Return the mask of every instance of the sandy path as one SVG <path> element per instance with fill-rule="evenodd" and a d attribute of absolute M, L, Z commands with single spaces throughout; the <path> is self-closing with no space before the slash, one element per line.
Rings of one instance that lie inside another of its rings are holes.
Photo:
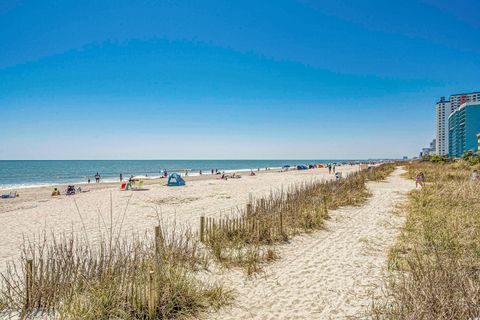
<path fill-rule="evenodd" d="M 394 209 L 405 197 L 405 192 L 413 187 L 412 183 L 400 177 L 402 170 L 397 169 L 386 182 L 377 182 L 367 184 L 373 196 L 366 205 L 358 208 L 349 207 L 331 212 L 331 218 L 326 224 L 327 230 L 295 238 L 290 244 L 282 246 L 280 250 L 281 259 L 265 267 L 264 274 L 250 281 L 239 271 L 225 274 L 223 279 L 229 287 L 234 288 L 238 294 L 234 306 L 212 315 L 213 319 L 337 319 L 360 318 L 372 303 L 372 296 L 380 293 L 379 287 L 382 283 L 382 273 L 385 268 L 388 248 L 394 243 L 398 228 L 403 222 L 402 218 L 391 213 Z"/>

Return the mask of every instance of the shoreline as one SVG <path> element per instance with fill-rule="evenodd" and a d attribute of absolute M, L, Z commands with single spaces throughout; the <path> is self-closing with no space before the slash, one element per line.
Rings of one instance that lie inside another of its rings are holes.
<path fill-rule="evenodd" d="M 92 181 L 89 183 L 84 180 L 78 180 L 66 182 L 59 183 L 55 182 L 38 184 L 28 184 L 8 185 L 0 186 L 0 192 L 7 192 L 12 191 L 29 189 L 42 188 L 48 187 L 52 188 L 71 185 L 90 186 L 102 184 L 114 184 L 121 183 L 118 176 L 116 179 L 109 177 L 98 183 Z M 183 172 L 172 171 L 171 173 L 175 173 L 179 174 L 182 178 L 187 179 L 192 177 L 215 176 L 221 175 L 220 171 L 228 174 L 235 173 L 239 175 L 247 173 L 250 173 L 252 169 L 235 169 L 219 170 L 217 174 L 212 175 L 210 171 L 200 174 L 197 172 L 192 172 L 187 175 Z M 277 171 L 283 169 L 280 167 L 272 167 L 267 169 L 265 168 L 260 168 L 260 170 L 255 169 L 253 170 L 256 174 L 260 172 Z M 161 176 L 154 176 L 148 177 L 147 175 L 148 179 L 143 179 L 144 183 L 148 181 L 160 181 L 168 179 Z M 123 182 L 127 182 L 129 177 L 125 176 Z M 297 170 L 292 168 L 291 170 Z"/>
<path fill-rule="evenodd" d="M 59 199 L 72 198 L 72 195 L 66 195 L 64 191 L 69 184 L 68 182 L 64 184 L 56 184 L 8 189 L 0 189 L 0 193 L 7 193 L 13 191 L 18 191 L 19 196 L 15 198 L 0 199 L 0 214 L 5 211 L 3 207 L 15 204 L 19 204 L 24 202 L 41 201 L 46 201 L 50 199 Z M 84 191 L 75 195 L 87 194 L 92 191 L 96 192 L 105 190 L 116 191 L 121 191 L 120 186 L 121 182 L 119 181 L 98 182 L 100 183 L 92 182 L 70 183 L 76 187 L 81 187 Z M 220 180 L 221 174 L 215 174 L 207 173 L 209 174 L 181 176 L 187 183 L 197 181 Z M 144 187 L 151 187 L 153 186 L 166 187 L 168 179 L 162 177 L 143 180 Z M 278 173 L 297 172 L 297 168 L 292 168 L 282 171 L 282 168 L 268 169 L 260 169 L 260 171 L 254 171 L 256 176 L 262 176 L 267 174 Z M 234 173 L 238 176 L 245 177 L 250 177 L 250 169 L 244 169 L 247 171 L 232 170 L 228 173 L 225 169 L 226 174 L 230 174 Z M 60 196 L 51 197 L 51 194 L 54 188 L 58 188 L 62 192 Z M 322 169 L 317 169 L 300 170 L 300 172 L 308 172 Z M 129 193 L 138 191 L 127 190 L 121 192 Z M 344 165 L 337 168 L 351 167 L 349 165 Z M 129 181 L 124 178 L 123 182 Z"/>
<path fill-rule="evenodd" d="M 99 172 L 102 177 L 102 183 L 112 183 L 119 182 L 119 175 L 123 173 L 124 180 L 131 176 L 147 176 L 158 180 L 163 174 L 163 169 L 170 173 L 176 173 L 184 177 L 188 170 L 188 176 L 198 176 L 202 170 L 203 175 L 211 175 L 211 171 L 217 168 L 218 172 L 233 173 L 268 171 L 267 167 L 271 170 L 281 170 L 286 164 L 292 169 L 299 165 L 315 165 L 333 163 L 340 165 L 349 165 L 363 163 L 377 162 L 380 160 L 364 160 L 358 159 L 356 160 L 229 160 L 222 161 L 218 160 L 177 160 L 181 163 L 167 163 L 164 167 L 160 164 L 155 166 L 149 163 L 145 164 L 140 160 L 133 163 L 121 164 L 94 160 L 98 162 L 86 165 L 83 160 L 72 160 L 75 164 L 71 165 L 64 161 L 47 161 L 47 165 L 41 160 L 36 161 L 16 160 L 18 161 L 0 160 L 0 193 L 18 190 L 23 190 L 32 188 L 55 187 L 66 185 L 88 185 L 87 179 L 91 179 L 91 185 L 95 183 L 94 173 Z"/>
<path fill-rule="evenodd" d="M 292 170 L 281 172 L 277 170 L 261 171 L 250 177 L 248 172 L 239 175 L 243 178 L 223 180 L 211 175 L 193 176 L 186 177 L 186 186 L 178 187 L 166 187 L 166 179 L 148 180 L 144 181 L 145 191 L 120 191 L 120 183 L 102 183 L 89 186 L 90 192 L 80 193 L 70 196 L 51 197 L 52 187 L 24 189 L 17 198 L 0 200 L 0 223 L 6 231 L 0 234 L 0 271 L 5 268 L 5 263 L 17 259 L 24 239 L 45 232 L 54 234 L 86 232 L 94 239 L 99 233 L 100 221 L 104 220 L 122 224 L 124 234 L 153 232 L 154 226 L 158 225 L 160 217 L 169 227 L 180 226 L 190 227 L 194 231 L 198 230 L 200 216 L 219 217 L 235 213 L 235 208 L 244 207 L 250 197 L 257 197 L 281 190 L 290 185 L 312 181 L 325 181 L 335 179 L 334 174 L 329 174 L 327 168 L 317 169 L 307 170 Z M 337 169 L 345 175 L 358 170 L 359 166 L 342 166 Z M 120 217 L 127 211 L 124 222 Z"/>
<path fill-rule="evenodd" d="M 372 197 L 363 205 L 341 207 L 330 212 L 330 218 L 323 229 L 293 237 L 290 241 L 279 246 L 279 260 L 266 266 L 261 277 L 253 277 L 246 280 L 243 272 L 234 268 L 220 271 L 215 269 L 205 278 L 212 283 L 221 281 L 236 297 L 232 304 L 212 313 L 204 313 L 205 319 L 226 319 L 251 318 L 260 315 L 270 318 L 278 318 L 282 315 L 304 319 L 310 319 L 316 316 L 355 316 L 367 308 L 372 296 L 377 297 L 388 248 L 396 237 L 395 228 L 403 222 L 391 213 L 403 197 L 400 193 L 413 188 L 412 182 L 401 177 L 401 170 L 397 169 L 386 181 L 368 182 L 367 186 L 372 193 Z M 0 235 L 0 272 L 5 271 L 9 262 L 18 261 L 25 239 L 42 242 L 40 235 L 45 234 L 57 237 L 85 235 L 91 241 L 97 241 L 107 227 L 120 228 L 119 236 L 144 235 L 150 237 L 161 221 L 167 230 L 184 230 L 188 228 L 195 234 L 203 217 L 221 218 L 236 215 L 236 209 L 244 207 L 250 197 L 260 197 L 285 190 L 288 186 L 319 181 L 335 180 L 335 174 L 328 173 L 328 168 L 316 168 L 307 170 L 264 170 L 251 177 L 247 171 L 239 175 L 243 178 L 223 180 L 214 175 L 188 176 L 184 187 L 165 187 L 166 179 L 144 180 L 145 191 L 120 191 L 117 183 L 93 183 L 92 192 L 80 193 L 72 196 L 50 197 L 43 192 L 50 192 L 50 187 L 34 188 L 32 194 L 6 202 L 0 202 L 0 223 L 7 230 Z M 360 165 L 343 165 L 336 169 L 345 177 L 360 170 Z M 371 249 L 373 244 L 380 244 L 376 250 Z M 393 219 L 395 226 L 390 228 Z M 253 291 L 253 297 L 248 298 Z"/>

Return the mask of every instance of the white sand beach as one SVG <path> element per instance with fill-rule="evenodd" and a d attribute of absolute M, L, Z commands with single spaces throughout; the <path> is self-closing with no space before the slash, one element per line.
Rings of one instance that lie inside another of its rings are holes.
<path fill-rule="evenodd" d="M 280 246 L 280 259 L 266 266 L 262 273 L 248 279 L 241 270 L 228 270 L 218 276 L 228 289 L 232 289 L 236 298 L 232 306 L 206 316 L 215 319 L 342 319 L 357 316 L 366 310 L 381 283 L 381 275 L 386 266 L 387 251 L 395 239 L 398 227 L 403 219 L 393 214 L 394 207 L 403 200 L 405 192 L 412 188 L 413 184 L 400 177 L 401 170 L 397 169 L 387 182 L 371 182 L 367 184 L 373 196 L 364 206 L 341 208 L 332 212 L 324 230 L 293 238 L 291 242 Z M 194 229 L 198 228 L 199 216 L 218 216 L 229 213 L 237 207 L 244 206 L 249 196 L 259 196 L 292 184 L 317 179 L 321 180 L 334 179 L 327 169 L 280 172 L 264 172 L 254 176 L 245 175 L 238 179 L 220 180 L 210 176 L 187 179 L 186 187 L 165 187 L 166 181 L 151 181 L 145 185 L 146 191 L 120 191 L 117 184 L 95 186 L 90 192 L 56 198 L 49 197 L 52 188 L 38 188 L 25 190 L 18 199 L 9 199 L 0 201 L 0 224 L 2 228 L 0 235 L 0 271 L 4 269 L 7 262 L 18 258 L 23 236 L 39 235 L 43 231 L 59 233 L 64 232 L 81 232 L 82 218 L 88 235 L 93 238 L 98 234 L 101 223 L 100 215 L 109 222 L 111 203 L 113 223 L 119 224 L 123 211 L 128 209 L 122 230 L 127 234 L 134 232 L 152 232 L 160 214 L 164 221 L 190 225 Z M 358 170 L 358 166 L 342 166 L 337 169 L 346 173 Z"/>
<path fill-rule="evenodd" d="M 382 275 L 386 268 L 388 250 L 393 244 L 398 232 L 398 227 L 403 224 L 403 218 L 393 213 L 395 207 L 404 200 L 405 193 L 414 187 L 412 183 L 400 177 L 402 170 L 397 169 L 386 182 L 369 182 L 368 187 L 372 194 L 368 203 L 360 207 L 347 207 L 330 212 L 331 217 L 326 224 L 326 229 L 306 235 L 296 237 L 288 244 L 281 246 L 279 260 L 266 266 L 263 272 L 253 279 L 248 279 L 240 272 L 229 272 L 221 279 L 236 292 L 236 300 L 232 307 L 223 309 L 218 313 L 211 315 L 213 319 L 364 319 L 374 297 L 381 293 Z"/>
<path fill-rule="evenodd" d="M 3 230 L 0 234 L 0 270 L 4 270 L 6 261 L 18 258 L 23 236 L 39 235 L 42 231 L 59 233 L 72 231 L 82 232 L 82 218 L 88 234 L 91 238 L 98 234 L 101 223 L 100 213 L 109 224 L 111 203 L 113 211 L 113 223 L 119 224 L 125 208 L 127 212 L 122 228 L 126 234 L 133 232 L 140 233 L 151 231 L 158 223 L 158 215 L 167 223 L 175 221 L 180 224 L 187 224 L 198 229 L 200 216 L 218 216 L 229 214 L 239 206 L 244 206 L 250 196 L 259 196 L 272 191 L 278 190 L 291 184 L 316 179 L 334 179 L 334 175 L 329 175 L 327 168 L 301 171 L 294 170 L 285 172 L 273 171 L 264 171 L 250 177 L 247 172 L 239 179 L 219 180 L 218 176 L 186 177 L 187 185 L 183 187 L 165 187 L 166 179 L 145 182 L 145 191 L 119 191 L 119 184 L 92 184 L 85 187 L 91 191 L 71 196 L 50 197 L 53 187 L 22 189 L 19 198 L 13 199 L 0 199 L 0 224 Z M 358 170 L 358 166 L 341 166 L 338 170 L 346 173 Z M 77 203 L 81 216 L 76 210 Z"/>

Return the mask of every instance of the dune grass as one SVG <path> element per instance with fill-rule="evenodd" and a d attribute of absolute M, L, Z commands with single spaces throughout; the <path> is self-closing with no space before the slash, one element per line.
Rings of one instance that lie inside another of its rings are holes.
<path fill-rule="evenodd" d="M 328 219 L 328 211 L 343 206 L 351 205 L 355 206 L 363 204 L 369 197 L 366 181 L 379 181 L 385 179 L 395 168 L 395 164 L 384 164 L 374 169 L 353 173 L 337 181 L 316 181 L 294 184 L 283 190 L 272 192 L 266 196 L 255 198 L 251 197 L 245 209 L 240 211 L 233 220 L 226 219 L 214 224 L 205 240 L 206 245 L 221 264 L 225 266 L 239 266 L 244 268 L 249 275 L 261 270 L 262 263 L 276 260 L 279 256 L 273 244 L 283 242 L 296 235 L 315 231 L 323 228 L 325 219 Z"/>
<path fill-rule="evenodd" d="M 399 240 L 389 254 L 389 268 L 391 273 L 388 279 L 385 294 L 385 303 L 374 307 L 373 314 L 376 319 L 479 319 L 480 312 L 480 183 L 468 180 L 472 169 L 468 164 L 461 161 L 451 164 L 440 163 L 414 162 L 407 166 L 409 177 L 413 178 L 418 171 L 424 172 L 426 179 L 426 186 L 410 193 L 408 202 L 405 207 L 406 221 Z"/>
<path fill-rule="evenodd" d="M 45 234 L 35 239 L 25 239 L 20 261 L 9 264 L 6 272 L 2 274 L 2 287 L 0 293 L 0 311 L 6 314 L 24 317 L 35 314 L 46 315 L 50 318 L 71 319 L 166 319 L 197 315 L 201 311 L 210 308 L 217 308 L 230 300 L 231 295 L 218 284 L 212 284 L 199 280 L 195 272 L 208 264 L 208 257 L 199 250 L 198 241 L 195 235 L 187 229 L 165 232 L 160 229 L 156 237 L 149 234 L 142 236 L 134 235 L 126 238 L 119 229 L 107 228 L 94 240 L 89 240 L 86 233 L 78 235 L 49 236 Z M 29 287 L 29 299 L 27 304 L 27 260 L 33 261 L 32 281 Z"/>
<path fill-rule="evenodd" d="M 394 169 L 393 165 L 384 165 L 371 171 L 352 174 L 339 181 L 319 181 L 292 185 L 284 190 L 272 193 L 266 197 L 249 199 L 249 209 L 241 213 L 248 223 L 239 228 L 227 228 L 219 225 L 202 245 L 197 236 L 188 229 L 167 228 L 163 227 L 144 235 L 131 234 L 128 238 L 122 230 L 122 224 L 127 210 L 113 223 L 113 212 L 110 213 L 111 226 L 99 227 L 99 235 L 94 239 L 89 239 L 89 234 L 83 225 L 82 233 L 57 235 L 45 233 L 39 237 L 31 239 L 25 238 L 20 259 L 7 265 L 7 271 L 1 274 L 0 303 L 0 316 L 18 316 L 22 318 L 37 315 L 63 319 L 167 319 L 199 316 L 200 312 L 228 304 L 232 298 L 231 292 L 224 289 L 222 285 L 202 280 L 197 271 L 208 267 L 212 256 L 224 266 L 240 266 L 250 274 L 260 271 L 262 263 L 273 261 L 279 258 L 274 244 L 282 242 L 297 234 L 321 229 L 328 214 L 328 210 L 347 205 L 359 205 L 365 202 L 369 195 L 365 181 L 383 179 Z M 27 262 L 32 261 L 31 281 L 27 282 Z M 282 213 L 282 224 L 280 228 L 278 217 Z"/>

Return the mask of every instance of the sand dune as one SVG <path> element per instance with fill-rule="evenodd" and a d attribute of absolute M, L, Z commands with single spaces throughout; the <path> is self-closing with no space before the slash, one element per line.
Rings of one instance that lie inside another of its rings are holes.
<path fill-rule="evenodd" d="M 379 294 L 379 287 L 382 283 L 382 275 L 387 263 L 387 251 L 394 241 L 403 219 L 393 213 L 395 206 L 403 200 L 405 192 L 413 187 L 413 183 L 400 177 L 401 170 L 397 169 L 387 182 L 372 182 L 367 184 L 373 196 L 366 205 L 357 208 L 352 207 L 331 211 L 331 219 L 327 221 L 326 229 L 312 234 L 296 237 L 288 244 L 281 247 L 280 253 L 281 259 L 265 267 L 264 272 L 253 279 L 248 279 L 240 272 L 228 272 L 222 276 L 222 280 L 236 292 L 236 300 L 232 308 L 224 309 L 218 313 L 211 315 L 211 319 L 337 319 L 360 318 L 372 303 L 372 297 Z"/>
<path fill-rule="evenodd" d="M 80 232 L 82 227 L 82 218 L 90 238 L 94 238 L 98 233 L 103 218 L 108 225 L 110 221 L 110 197 L 112 198 L 113 212 L 113 224 L 118 223 L 129 201 L 126 217 L 122 227 L 126 233 L 137 232 L 153 232 L 154 226 L 158 224 L 158 213 L 167 223 L 175 220 L 181 224 L 187 224 L 197 229 L 200 215 L 215 216 L 229 213 L 238 206 L 244 206 L 250 195 L 258 196 L 285 187 L 290 184 L 317 179 L 333 179 L 333 175 L 329 175 L 327 169 L 316 169 L 314 170 L 279 172 L 262 172 L 256 176 L 244 176 L 240 179 L 220 180 L 210 176 L 188 178 L 186 187 L 165 187 L 166 180 L 149 182 L 146 186 L 147 191 L 120 191 L 116 184 L 87 186 L 92 191 L 72 196 L 63 196 L 59 198 L 50 197 L 52 187 L 21 190 L 20 198 L 0 200 L 0 225 L 2 229 L 0 236 L 0 271 L 4 270 L 6 261 L 18 258 L 23 236 L 39 235 L 42 231 L 60 233 L 66 231 Z M 348 172 L 358 170 L 358 166 L 337 167 L 339 171 Z M 79 207 L 81 215 L 77 212 L 75 201 Z"/>
<path fill-rule="evenodd" d="M 263 272 L 252 278 L 248 279 L 243 271 L 237 270 L 224 271 L 221 275 L 209 274 L 237 293 L 233 306 L 205 316 L 215 319 L 344 319 L 361 317 L 371 303 L 373 296 L 378 295 L 382 273 L 385 269 L 388 248 L 392 245 L 403 220 L 392 213 L 396 205 L 404 199 L 404 193 L 413 187 L 413 183 L 400 177 L 401 170 L 397 169 L 387 182 L 371 182 L 367 184 L 373 196 L 364 206 L 343 208 L 331 212 L 331 219 L 326 222 L 326 229 L 310 234 L 296 237 L 288 244 L 280 246 L 280 259 L 266 266 Z M 259 196 L 290 184 L 304 181 L 334 179 L 325 168 L 305 171 L 271 172 L 226 181 L 209 178 L 188 181 L 187 186 L 179 188 L 167 188 L 158 182 L 147 186 L 149 190 L 141 192 L 120 192 L 117 187 L 106 186 L 72 197 L 50 198 L 47 189 L 30 190 L 17 199 L 0 202 L 0 224 L 2 228 L 0 235 L 0 272 L 5 268 L 5 262 L 18 258 L 23 235 L 32 236 L 45 230 L 57 233 L 72 230 L 80 233 L 83 218 L 89 236 L 94 237 L 98 233 L 101 215 L 109 222 L 110 196 L 113 204 L 113 222 L 117 224 L 126 205 L 130 201 L 123 229 L 127 232 L 151 232 L 158 221 L 157 212 L 168 222 L 178 221 L 197 228 L 200 215 L 216 216 L 228 213 L 235 207 L 244 205 L 250 195 Z M 344 172 L 352 172 L 359 168 L 346 166 L 339 169 Z M 75 201 L 79 205 L 81 216 L 76 212 Z"/>

